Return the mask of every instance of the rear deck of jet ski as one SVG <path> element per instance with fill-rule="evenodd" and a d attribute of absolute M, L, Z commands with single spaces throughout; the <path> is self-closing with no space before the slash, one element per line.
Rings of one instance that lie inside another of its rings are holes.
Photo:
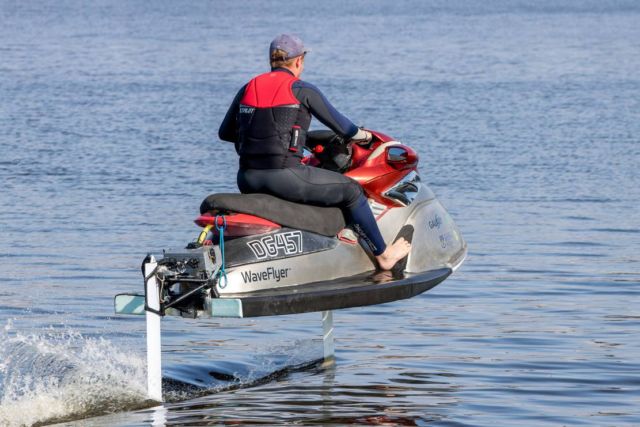
<path fill-rule="evenodd" d="M 290 288 L 272 289 L 249 293 L 231 294 L 209 301 L 210 316 L 219 317 L 253 317 L 283 315 L 357 307 L 380 304 L 411 298 L 429 290 L 447 278 L 453 272 L 448 267 L 422 273 L 407 275 L 388 272 L 371 272 L 335 280 L 311 283 Z"/>
<path fill-rule="evenodd" d="M 158 314 L 195 318 L 202 317 L 230 317 L 241 318 L 284 315 L 349 308 L 381 304 L 411 298 L 429 290 L 445 280 L 453 271 L 449 268 L 442 268 L 416 274 L 408 274 L 400 272 L 369 272 L 329 281 L 320 281 L 292 287 L 280 288 L 210 297 L 200 291 L 208 287 L 206 279 L 194 279 L 181 282 L 189 284 L 189 289 L 178 295 L 167 295 L 159 307 Z M 131 314 L 143 314 L 148 308 L 144 295 L 120 294 L 116 300 L 116 312 Z"/>

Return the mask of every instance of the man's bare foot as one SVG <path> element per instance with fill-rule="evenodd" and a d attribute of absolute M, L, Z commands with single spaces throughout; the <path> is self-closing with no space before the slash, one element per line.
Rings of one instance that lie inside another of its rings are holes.
<path fill-rule="evenodd" d="M 399 238 L 398 240 L 391 245 L 387 247 L 383 254 L 376 256 L 379 266 L 381 270 L 391 270 L 396 263 L 403 258 L 410 252 L 411 248 L 411 244 L 403 238 Z"/>

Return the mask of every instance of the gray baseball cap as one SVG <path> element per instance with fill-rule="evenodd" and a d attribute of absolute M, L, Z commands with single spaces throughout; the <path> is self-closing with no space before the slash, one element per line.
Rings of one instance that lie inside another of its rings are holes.
<path fill-rule="evenodd" d="M 289 34 L 281 34 L 274 39 L 271 43 L 269 53 L 270 58 L 272 58 L 273 53 L 278 49 L 286 52 L 286 57 L 282 60 L 288 60 L 307 53 L 311 49 L 306 49 L 301 39 L 293 35 Z"/>

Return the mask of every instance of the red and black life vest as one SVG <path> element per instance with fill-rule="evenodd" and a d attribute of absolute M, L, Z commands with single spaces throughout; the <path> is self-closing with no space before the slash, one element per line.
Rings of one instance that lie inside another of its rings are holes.
<path fill-rule="evenodd" d="M 306 131 L 301 125 L 301 112 L 299 100 L 293 95 L 292 86 L 298 79 L 288 72 L 284 71 L 274 71 L 257 76 L 251 80 L 247 85 L 239 106 L 239 142 L 238 151 L 240 155 L 240 166 L 244 168 L 269 169 L 288 167 L 299 163 L 302 156 L 302 147 L 305 141 Z"/>

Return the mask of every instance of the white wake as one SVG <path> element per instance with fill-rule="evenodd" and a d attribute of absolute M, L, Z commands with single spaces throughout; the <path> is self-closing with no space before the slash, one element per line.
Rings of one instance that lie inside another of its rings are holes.
<path fill-rule="evenodd" d="M 26 335 L 14 332 L 10 322 L 0 333 L 0 425 L 15 426 L 27 426 L 48 420 L 79 418 L 124 410 L 144 404 L 146 393 L 146 365 L 144 357 L 115 347 L 110 341 L 100 338 L 90 338 L 74 331 L 50 329 L 42 333 Z"/>

